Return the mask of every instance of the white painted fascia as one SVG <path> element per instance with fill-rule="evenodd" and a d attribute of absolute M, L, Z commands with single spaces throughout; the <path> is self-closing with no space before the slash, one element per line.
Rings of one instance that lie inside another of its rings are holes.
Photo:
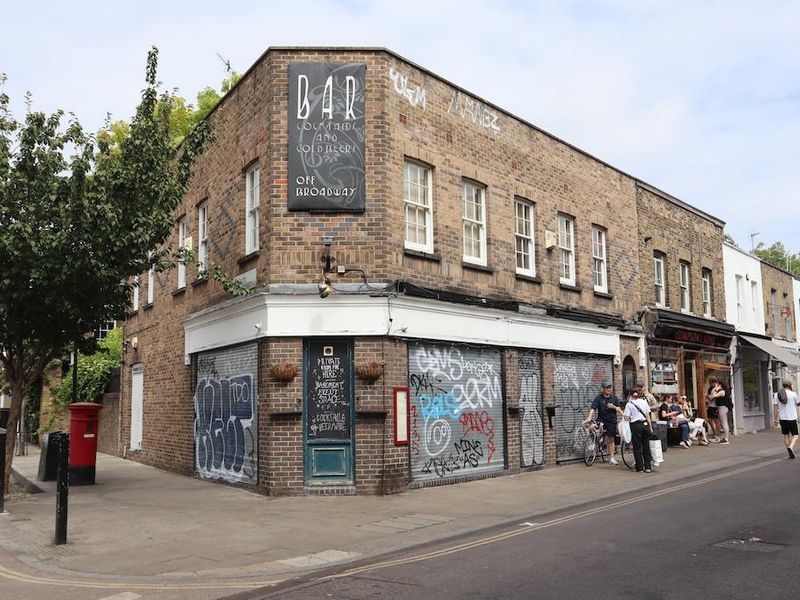
<path fill-rule="evenodd" d="M 412 339 L 425 339 L 570 352 L 598 354 L 619 357 L 619 332 L 587 324 L 577 323 L 545 316 L 513 313 L 504 310 L 461 305 L 432 300 L 405 297 L 352 295 L 338 294 L 323 299 L 313 295 L 281 295 L 257 294 L 236 302 L 229 302 L 191 315 L 184 323 L 186 360 L 193 353 L 250 341 L 263 337 L 358 336 L 394 336 Z"/>

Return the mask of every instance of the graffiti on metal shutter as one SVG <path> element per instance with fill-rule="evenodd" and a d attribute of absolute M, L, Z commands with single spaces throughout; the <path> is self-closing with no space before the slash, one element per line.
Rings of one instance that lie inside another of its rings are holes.
<path fill-rule="evenodd" d="M 230 349 L 201 353 L 197 360 L 197 381 L 194 397 L 196 418 L 194 427 L 196 466 L 197 473 L 205 478 L 213 478 L 234 482 L 257 483 L 257 344 Z"/>
<path fill-rule="evenodd" d="M 544 464 L 544 444 L 541 383 L 541 356 L 537 353 L 528 353 L 519 355 L 519 404 L 521 412 L 521 438 L 522 466 L 527 467 Z"/>
<path fill-rule="evenodd" d="M 494 350 L 439 344 L 416 343 L 409 346 L 409 383 L 412 397 L 409 409 L 411 443 L 410 447 L 412 479 L 422 481 L 465 476 L 502 469 L 504 465 L 503 404 L 500 353 Z"/>
<path fill-rule="evenodd" d="M 579 459 L 583 457 L 583 441 L 581 425 L 587 414 L 592 400 L 600 392 L 602 379 L 612 379 L 612 363 L 610 358 L 587 356 L 568 356 L 562 355 L 555 358 L 554 385 L 556 432 L 556 452 L 558 461 Z"/>

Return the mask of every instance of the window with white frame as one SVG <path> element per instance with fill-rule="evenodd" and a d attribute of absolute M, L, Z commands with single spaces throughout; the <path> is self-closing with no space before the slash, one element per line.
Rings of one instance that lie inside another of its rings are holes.
<path fill-rule="evenodd" d="M 707 269 L 703 269 L 702 274 L 702 301 L 703 315 L 706 317 L 712 317 L 711 292 L 711 272 Z"/>
<path fill-rule="evenodd" d="M 681 261 L 679 265 L 680 304 L 681 310 L 684 312 L 689 312 L 691 308 L 690 283 L 690 267 L 688 263 Z"/>
<path fill-rule="evenodd" d="M 486 221 L 485 188 L 477 184 L 467 181 L 463 181 L 463 242 L 464 246 L 463 261 L 487 266 L 486 248 Z"/>
<path fill-rule="evenodd" d="M 260 193 L 260 171 L 258 166 L 254 166 L 246 171 L 246 243 L 245 254 L 249 254 L 259 249 L 259 215 Z"/>
<path fill-rule="evenodd" d="M 184 218 L 178 222 L 178 245 L 179 249 L 185 249 L 187 236 L 187 226 L 186 219 Z M 178 263 L 177 268 L 177 286 L 179 290 L 186 287 L 186 268 L 185 261 L 181 259 Z"/>
<path fill-rule="evenodd" d="M 104 339 L 108 336 L 109 332 L 113 330 L 116 326 L 116 321 L 110 320 L 102 323 L 98 328 L 95 333 L 95 339 L 99 341 Z"/>
<path fill-rule="evenodd" d="M 198 252 L 197 256 L 198 276 L 204 276 L 207 268 L 208 252 L 208 203 L 205 202 L 198 206 Z"/>
<path fill-rule="evenodd" d="M 519 198 L 515 200 L 515 238 L 516 272 L 518 274 L 536 277 L 535 256 L 535 206 L 530 202 Z"/>
<path fill-rule="evenodd" d="M 780 329 L 780 310 L 777 298 L 777 291 L 772 288 L 770 298 L 770 312 L 772 319 L 772 337 L 778 337 Z"/>
<path fill-rule="evenodd" d="M 575 267 L 574 224 L 574 219 L 568 215 L 559 214 L 557 219 L 558 223 L 559 276 L 559 283 L 574 286 L 576 282 Z"/>
<path fill-rule="evenodd" d="M 751 300 L 752 306 L 753 326 L 757 327 L 760 322 L 758 311 L 760 305 L 758 287 L 758 283 L 751 280 Z"/>
<path fill-rule="evenodd" d="M 155 274 L 155 268 L 152 264 L 148 272 L 147 285 L 147 304 L 152 304 L 154 301 Z M 152 261 L 152 251 L 149 256 Z"/>
<path fill-rule="evenodd" d="M 132 298 L 131 302 L 133 311 L 137 311 L 139 308 L 140 279 L 141 277 L 137 276 L 134 278 L 134 282 L 132 290 Z"/>
<path fill-rule="evenodd" d="M 744 280 L 742 276 L 737 274 L 735 277 L 736 308 L 737 312 L 737 324 L 740 328 L 743 324 L 744 314 L 743 298 L 744 294 Z"/>
<path fill-rule="evenodd" d="M 406 160 L 404 164 L 404 193 L 405 215 L 405 248 L 433 254 L 432 184 L 432 169 L 415 162 Z"/>
<path fill-rule="evenodd" d="M 594 280 L 594 290 L 598 292 L 607 293 L 608 289 L 607 276 L 606 237 L 606 232 L 603 228 L 596 226 L 592 226 L 592 256 Z"/>
<path fill-rule="evenodd" d="M 654 253 L 654 289 L 655 303 L 657 307 L 666 307 L 666 291 L 665 268 L 665 258 L 663 254 L 659 253 Z"/>
<path fill-rule="evenodd" d="M 783 321 L 783 327 L 784 339 L 788 340 L 792 340 L 792 333 L 791 320 L 792 314 L 790 301 L 787 293 L 783 293 L 783 307 L 782 311 Z"/>

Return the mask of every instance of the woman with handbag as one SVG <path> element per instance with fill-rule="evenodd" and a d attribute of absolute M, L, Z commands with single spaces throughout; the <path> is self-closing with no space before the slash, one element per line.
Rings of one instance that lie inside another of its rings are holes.
<path fill-rule="evenodd" d="M 624 417 L 630 422 L 635 463 L 635 470 L 638 472 L 651 473 L 651 455 L 649 443 L 652 433 L 649 417 L 649 406 L 646 400 L 644 400 L 638 392 L 634 392 L 626 405 L 623 413 Z"/>

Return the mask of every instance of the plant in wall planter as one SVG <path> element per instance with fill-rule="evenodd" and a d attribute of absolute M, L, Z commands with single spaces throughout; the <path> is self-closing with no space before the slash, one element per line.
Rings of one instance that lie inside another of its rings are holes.
<path fill-rule="evenodd" d="M 356 364 L 355 369 L 358 378 L 366 382 L 373 382 L 381 377 L 385 363 L 384 361 L 370 361 Z"/>
<path fill-rule="evenodd" d="M 291 381 L 298 375 L 298 368 L 294 363 L 284 362 L 275 364 L 269 367 L 269 374 L 272 379 L 276 381 L 287 382 Z"/>

